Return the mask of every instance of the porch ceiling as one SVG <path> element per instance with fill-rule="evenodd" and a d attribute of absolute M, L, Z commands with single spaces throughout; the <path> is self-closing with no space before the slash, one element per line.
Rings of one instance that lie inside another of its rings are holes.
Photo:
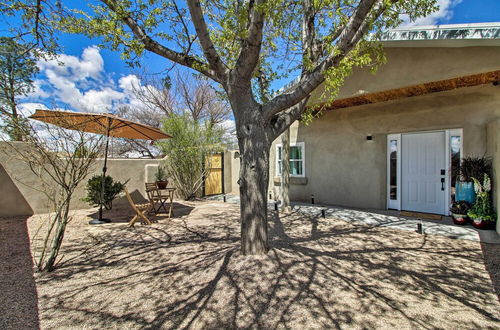
<path fill-rule="evenodd" d="M 339 99 L 329 103 L 324 103 L 314 106 L 314 109 L 321 110 L 332 110 L 368 104 L 372 104 L 382 102 L 434 93 L 438 92 L 447 91 L 459 88 L 476 86 L 500 81 L 500 70 L 464 76 L 443 80 L 414 85 L 396 89 L 392 89 L 373 93 L 368 93 L 347 98 Z"/>

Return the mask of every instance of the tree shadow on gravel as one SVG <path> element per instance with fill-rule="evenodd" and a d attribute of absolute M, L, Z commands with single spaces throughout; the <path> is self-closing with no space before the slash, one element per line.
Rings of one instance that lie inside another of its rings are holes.
<path fill-rule="evenodd" d="M 239 251 L 239 227 L 237 206 L 220 205 L 216 207 L 198 207 L 187 217 L 177 218 L 170 222 L 132 228 L 113 226 L 94 228 L 80 240 L 72 239 L 64 248 L 69 260 L 56 272 L 37 278 L 43 311 L 42 322 L 58 327 L 80 326 L 89 328 L 114 327 L 150 329 L 289 328 L 396 328 L 494 328 L 498 321 L 498 305 L 482 262 L 481 250 L 474 243 L 420 235 L 401 231 L 357 225 L 294 213 L 286 214 L 269 213 L 271 251 L 266 256 L 242 256 Z M 81 254 L 82 248 L 88 248 L 87 253 Z"/>
<path fill-rule="evenodd" d="M 489 274 L 499 300 L 500 302 L 500 244 L 495 244 L 481 243 L 481 248 L 484 256 L 486 268 Z"/>
<path fill-rule="evenodd" d="M 15 218 L 0 218 L 0 329 L 39 329 L 38 304 L 38 299 L 35 281 L 33 275 L 33 263 L 30 248 L 30 243 L 27 228 L 27 217 L 17 217 Z"/>

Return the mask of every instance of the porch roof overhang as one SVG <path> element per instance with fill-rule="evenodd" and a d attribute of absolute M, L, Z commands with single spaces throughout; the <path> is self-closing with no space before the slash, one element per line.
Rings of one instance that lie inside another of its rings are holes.
<path fill-rule="evenodd" d="M 344 83 L 337 96 L 337 100 L 331 100 L 325 90 L 325 86 L 321 85 L 312 93 L 308 105 L 313 108 L 323 107 L 329 109 L 343 108 L 392 100 L 490 83 L 500 80 L 499 74 L 500 70 L 500 21 L 490 23 L 458 24 L 449 25 L 404 27 L 387 31 L 378 39 L 386 49 L 387 63 L 382 65 L 374 75 L 364 68 L 355 68 L 353 73 Z"/>
<path fill-rule="evenodd" d="M 372 93 L 368 93 L 351 97 L 336 100 L 320 104 L 314 105 L 313 109 L 326 111 L 382 102 L 417 96 L 420 96 L 432 93 L 447 91 L 459 88 L 470 87 L 492 83 L 499 84 L 500 80 L 500 70 L 458 77 L 414 85 L 401 88 L 393 89 Z"/>

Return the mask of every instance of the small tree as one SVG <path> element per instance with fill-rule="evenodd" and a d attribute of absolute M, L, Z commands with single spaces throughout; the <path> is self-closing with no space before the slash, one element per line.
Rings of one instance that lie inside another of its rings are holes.
<path fill-rule="evenodd" d="M 67 224 L 72 218 L 70 214 L 70 207 L 74 192 L 83 179 L 87 176 L 92 165 L 102 146 L 102 137 L 76 131 L 71 131 L 58 127 L 42 124 L 34 127 L 18 127 L 22 132 L 26 142 L 21 144 L 11 142 L 7 143 L 14 157 L 26 164 L 34 175 L 38 178 L 41 186 L 39 190 L 45 195 L 54 213 L 50 213 L 47 220 L 37 232 L 46 229 L 40 246 L 34 246 L 34 257 L 37 268 L 41 271 L 51 271 L 55 269 Z M 17 178 L 21 183 L 23 178 Z"/>
<path fill-rule="evenodd" d="M 18 43 L 13 38 L 4 37 L 0 37 L 0 117 L 4 120 L 5 124 L 3 130 L 10 136 L 11 140 L 19 141 L 23 140 L 23 130 L 21 127 L 27 125 L 26 120 L 20 116 L 18 109 L 18 98 L 26 95 L 33 90 L 33 77 L 38 71 L 35 60 L 31 57 L 31 53 L 28 47 Z"/>
<path fill-rule="evenodd" d="M 98 174 L 89 179 L 86 186 L 87 196 L 84 198 L 82 200 L 88 203 L 92 206 L 100 206 L 101 204 L 108 210 L 112 209 L 112 203 L 116 196 L 122 192 L 128 180 L 124 183 L 117 181 L 115 182 L 111 176 L 107 175 L 104 181 L 104 197 L 102 201 L 102 175 Z"/>
<path fill-rule="evenodd" d="M 190 115 L 186 114 L 180 115 L 174 114 L 164 120 L 164 130 L 176 138 L 166 140 L 158 144 L 167 157 L 164 165 L 169 177 L 177 188 L 180 195 L 187 200 L 195 198 L 198 194 L 203 183 L 203 179 L 210 167 L 208 160 L 210 155 L 216 152 L 220 151 L 220 145 L 222 138 L 222 131 L 209 122 L 204 122 L 200 123 L 192 119 Z"/>

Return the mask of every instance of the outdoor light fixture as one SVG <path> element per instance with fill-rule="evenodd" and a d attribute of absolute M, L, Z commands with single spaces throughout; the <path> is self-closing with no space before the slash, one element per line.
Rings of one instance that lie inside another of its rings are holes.
<path fill-rule="evenodd" d="M 314 195 L 315 194 L 311 194 L 311 204 L 315 204 Z"/>
<path fill-rule="evenodd" d="M 422 234 L 423 234 L 423 226 L 421 222 L 417 224 L 417 233 Z"/>

